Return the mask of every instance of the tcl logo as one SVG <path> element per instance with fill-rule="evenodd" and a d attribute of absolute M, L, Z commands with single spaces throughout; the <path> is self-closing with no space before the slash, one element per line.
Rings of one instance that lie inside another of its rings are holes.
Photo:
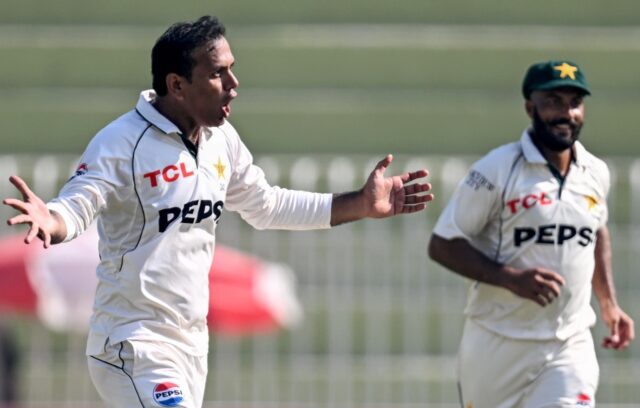
<path fill-rule="evenodd" d="M 560 224 L 541 225 L 536 228 L 532 227 L 519 227 L 514 229 L 514 245 L 518 247 L 525 243 L 530 242 L 537 244 L 552 244 L 563 245 L 564 243 L 573 239 L 577 239 L 578 244 L 585 247 L 594 241 L 594 231 L 588 227 L 584 227 L 578 228 L 572 225 Z"/>
<path fill-rule="evenodd" d="M 541 205 L 548 205 L 553 203 L 553 202 L 548 193 L 542 192 L 540 193 L 532 193 L 525 196 L 521 198 L 517 198 L 506 202 L 506 204 L 512 214 L 516 214 L 520 209 L 529 209 L 538 204 Z"/>
<path fill-rule="evenodd" d="M 214 203 L 210 200 L 194 200 L 183 205 L 183 207 L 172 207 L 163 209 L 159 211 L 159 232 L 162 233 L 174 222 L 178 220 L 182 223 L 189 224 L 194 224 L 199 223 L 203 220 L 213 216 L 215 222 L 220 218 L 224 205 L 224 201 L 218 201 Z"/>
<path fill-rule="evenodd" d="M 169 165 L 161 170 L 157 170 L 144 174 L 143 177 L 149 179 L 151 187 L 158 187 L 158 179 L 161 177 L 165 182 L 170 183 L 175 181 L 181 178 L 186 178 L 194 175 L 194 171 L 187 170 L 186 163 L 182 162 L 177 165 Z"/>

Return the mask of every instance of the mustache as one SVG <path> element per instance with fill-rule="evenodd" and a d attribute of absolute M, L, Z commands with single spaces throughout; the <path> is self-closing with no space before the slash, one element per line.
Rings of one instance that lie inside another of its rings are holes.
<path fill-rule="evenodd" d="M 569 125 L 571 129 L 575 129 L 579 126 L 578 125 L 577 123 L 571 120 L 567 119 L 560 119 L 556 120 L 547 122 L 547 125 L 551 127 L 551 126 L 560 125 Z"/>

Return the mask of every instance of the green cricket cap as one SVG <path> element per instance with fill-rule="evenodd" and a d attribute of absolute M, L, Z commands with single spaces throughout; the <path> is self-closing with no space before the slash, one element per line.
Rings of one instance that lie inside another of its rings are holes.
<path fill-rule="evenodd" d="M 591 94 L 589 87 L 583 72 L 577 64 L 569 61 L 555 60 L 537 63 L 530 66 L 523 81 L 522 88 L 522 93 L 527 100 L 533 91 L 538 90 L 548 90 L 560 87 L 574 87 L 580 89 L 587 95 Z"/>

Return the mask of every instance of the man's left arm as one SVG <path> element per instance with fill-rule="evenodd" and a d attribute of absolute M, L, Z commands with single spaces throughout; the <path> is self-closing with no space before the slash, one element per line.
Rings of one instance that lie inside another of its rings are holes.
<path fill-rule="evenodd" d="M 626 348 L 634 338 L 634 322 L 619 306 L 617 302 L 613 277 L 612 266 L 612 254 L 610 238 L 608 227 L 605 225 L 598 229 L 596 236 L 595 255 L 595 269 L 592 281 L 593 290 L 598 300 L 602 319 L 609 329 L 609 335 L 603 339 L 602 346 L 606 348 L 612 348 L 618 350 Z"/>

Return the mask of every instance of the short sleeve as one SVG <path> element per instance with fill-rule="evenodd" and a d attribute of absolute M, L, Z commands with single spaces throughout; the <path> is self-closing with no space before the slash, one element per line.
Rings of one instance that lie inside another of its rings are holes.
<path fill-rule="evenodd" d="M 460 181 L 450 200 L 438 220 L 434 229 L 434 233 L 446 239 L 461 238 L 470 240 L 484 229 L 487 224 L 499 213 L 500 193 L 498 186 L 498 170 L 494 160 L 487 156 L 474 164 L 468 172 L 464 179 Z"/>
<path fill-rule="evenodd" d="M 594 173 L 597 175 L 602 191 L 602 197 L 601 214 L 599 222 L 599 227 L 605 226 L 608 221 L 608 208 L 607 201 L 610 189 L 611 183 L 610 171 L 607 165 L 604 161 L 600 161 L 598 167 Z"/>

